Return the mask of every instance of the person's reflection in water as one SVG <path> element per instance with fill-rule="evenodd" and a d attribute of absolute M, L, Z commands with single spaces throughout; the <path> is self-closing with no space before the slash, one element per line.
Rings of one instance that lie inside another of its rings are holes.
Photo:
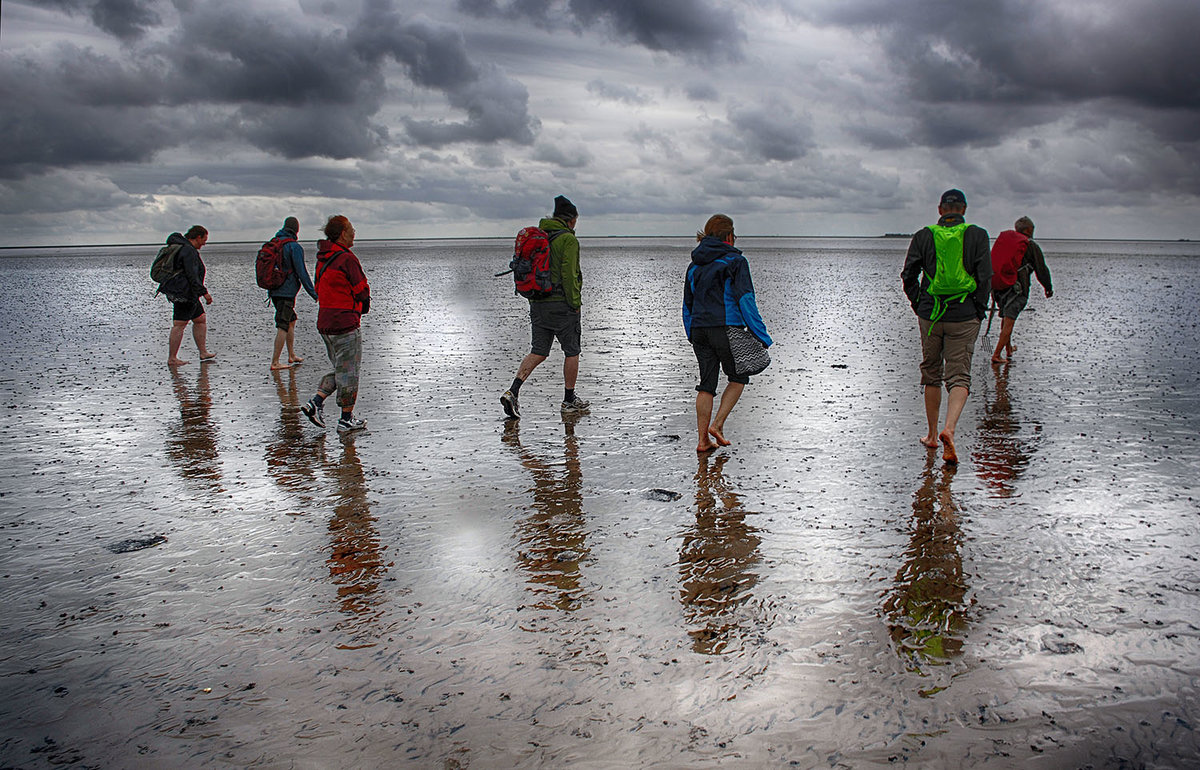
<path fill-rule="evenodd" d="M 985 408 L 979 424 L 980 443 L 973 453 L 978 475 L 997 497 L 1006 498 L 1014 496 L 1016 479 L 1029 465 L 1032 453 L 1030 442 L 1020 438 L 1021 424 L 1013 413 L 1008 388 L 1009 364 L 991 366 L 995 381 L 995 391 L 993 395 L 984 394 Z M 1041 424 L 1033 423 L 1034 434 L 1040 434 Z"/>
<path fill-rule="evenodd" d="M 926 666 L 945 664 L 961 653 L 967 621 L 966 585 L 961 552 L 963 537 L 951 488 L 956 466 L 947 464 L 935 470 L 935 456 L 930 452 L 922 477 L 922 484 L 913 496 L 910 542 L 890 593 L 883 604 L 895 649 L 910 670 L 926 674 Z"/>
<path fill-rule="evenodd" d="M 679 564 L 681 576 L 680 598 L 693 642 L 693 651 L 702 654 L 718 654 L 735 651 L 743 645 L 748 630 L 761 635 L 760 622 L 747 616 L 745 607 L 750 601 L 759 578 L 754 568 L 760 560 L 758 549 L 761 542 L 757 529 L 747 523 L 741 496 L 733 490 L 723 474 L 723 468 L 730 456 L 725 454 L 714 457 L 701 455 L 696 476 L 696 523 L 684 535 L 680 548 Z"/>
<path fill-rule="evenodd" d="M 167 427 L 165 448 L 168 458 L 173 462 L 184 479 L 211 486 L 213 491 L 222 492 L 216 428 L 212 423 L 210 414 L 212 399 L 208 373 L 210 364 L 201 363 L 194 390 L 189 384 L 186 377 L 178 367 L 172 369 L 173 388 L 180 405 L 180 422 Z"/>
<path fill-rule="evenodd" d="M 302 426 L 299 393 L 296 382 L 296 369 L 271 371 L 281 407 L 280 418 L 275 434 L 265 447 L 267 471 L 281 489 L 301 495 L 307 501 L 311 501 L 316 487 L 316 461 L 323 458 L 325 435 L 306 432 Z"/>
<path fill-rule="evenodd" d="M 575 428 L 580 415 L 563 415 L 564 435 L 563 460 L 562 464 L 546 462 L 520 444 L 519 421 L 511 420 L 506 423 L 502 441 L 516 452 L 523 466 L 530 471 L 534 479 L 532 513 L 517 522 L 518 562 L 526 572 L 532 591 L 538 599 L 534 606 L 542 610 L 556 609 L 567 612 L 576 611 L 588 598 L 581 582 L 580 563 L 586 560 L 590 552 L 586 542 L 585 521 L 582 509 L 582 479 Z"/>
<path fill-rule="evenodd" d="M 389 565 L 384 563 L 384 550 L 375 527 L 376 518 L 371 514 L 364 472 L 357 455 L 353 436 L 342 437 L 342 454 L 338 463 L 329 463 L 328 470 L 335 483 L 333 514 L 329 523 L 331 551 L 328 563 L 331 578 L 336 586 L 340 609 L 348 617 L 338 628 L 365 638 L 380 618 L 380 586 Z M 351 645 L 355 647 L 373 646 L 366 642 Z"/>

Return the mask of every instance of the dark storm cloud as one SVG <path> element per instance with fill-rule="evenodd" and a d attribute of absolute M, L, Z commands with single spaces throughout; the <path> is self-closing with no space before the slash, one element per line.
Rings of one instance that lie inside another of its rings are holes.
<path fill-rule="evenodd" d="M 385 74 L 389 59 L 399 63 L 415 85 L 442 93 L 450 106 L 466 115 L 460 123 L 402 119 L 414 141 L 434 147 L 457 141 L 532 143 L 539 124 L 528 112 L 528 91 L 492 65 L 479 66 L 471 60 L 461 34 L 449 27 L 401 19 L 391 2 L 372 0 L 350 25 L 303 26 L 302 17 L 264 17 L 251 6 L 219 2 L 180 4 L 180 26 L 165 39 L 126 49 L 120 58 L 66 45 L 22 55 L 0 50 L 0 126 L 6 141 L 0 145 L 0 177 L 18 177 L 57 167 L 120 162 L 144 162 L 174 145 L 243 140 L 264 151 L 286 157 L 377 158 L 392 137 L 376 117 L 390 94 Z M 66 12 L 88 12 L 114 34 L 158 20 L 144 2 L 58 0 L 51 5 Z"/>
<path fill-rule="evenodd" d="M 748 106 L 735 105 L 729 109 L 729 124 L 734 129 L 735 145 L 740 145 L 750 157 L 762 160 L 788 162 L 804 156 L 814 145 L 813 132 L 807 120 L 797 115 L 788 104 L 777 101 L 770 101 L 764 104 Z"/>
<path fill-rule="evenodd" d="M 545 0 L 512 0 L 506 3 L 495 0 L 459 0 L 458 8 L 468 14 L 480 17 L 525 18 L 533 23 L 553 28 L 560 23 L 569 23 L 579 28 L 607 27 L 618 39 L 634 42 L 650 50 L 676 54 L 699 55 L 719 59 L 739 59 L 745 36 L 734 13 L 704 0 L 569 0 L 565 6 Z"/>
<path fill-rule="evenodd" d="M 1194 142 L 1200 138 L 1200 46 L 1194 45 L 1195 30 L 1200 29 L 1200 4 L 1192 0 L 1096 4 L 1032 3 L 1019 0 L 967 3 L 926 0 L 898 3 L 887 0 L 840 0 L 817 7 L 805 5 L 802 12 L 817 22 L 877 32 L 893 65 L 905 76 L 910 95 L 919 103 L 912 111 L 925 122 L 927 135 L 962 143 L 992 142 L 1023 122 L 1037 121 L 1037 115 L 1022 111 L 1026 106 L 1078 104 L 1095 100 L 1117 100 L 1149 111 L 1179 110 L 1178 119 L 1163 128 Z M 987 126 L 978 124 L 956 139 L 932 125 L 943 118 L 941 104 L 1006 104 L 1018 117 Z"/>
<path fill-rule="evenodd" d="M 146 30 L 161 24 L 161 17 L 151 7 L 154 1 L 138 0 L 42 0 L 40 5 L 45 8 L 54 8 L 73 14 L 86 13 L 97 28 L 123 40 L 133 40 L 143 35 Z"/>

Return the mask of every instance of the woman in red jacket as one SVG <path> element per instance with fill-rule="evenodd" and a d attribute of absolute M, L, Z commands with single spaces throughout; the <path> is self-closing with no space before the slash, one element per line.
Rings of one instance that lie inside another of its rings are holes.
<path fill-rule="evenodd" d="M 321 379 L 315 396 L 300 409 L 314 425 L 324 428 L 323 402 L 336 391 L 341 414 L 336 428 L 341 434 L 366 428 L 366 420 L 354 418 L 353 411 L 357 396 L 362 345 L 361 340 L 360 317 L 369 311 L 370 297 L 369 286 L 359 260 L 350 249 L 354 243 L 355 229 L 345 216 L 338 215 L 330 218 L 324 229 L 327 240 L 318 241 L 315 280 L 319 306 L 317 325 L 334 370 Z"/>

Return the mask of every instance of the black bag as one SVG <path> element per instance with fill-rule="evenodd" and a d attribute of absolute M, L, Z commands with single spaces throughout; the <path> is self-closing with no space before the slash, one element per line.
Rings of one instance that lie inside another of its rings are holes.
<path fill-rule="evenodd" d="M 747 376 L 757 375 L 766 369 L 770 364 L 771 360 L 766 348 L 758 338 L 744 327 L 737 327 L 729 326 L 726 331 L 735 366 L 735 370 L 738 375 Z"/>
<path fill-rule="evenodd" d="M 181 244 L 176 243 L 164 246 L 160 249 L 152 263 L 150 270 L 151 280 L 161 286 L 183 271 L 177 256 L 181 248 Z"/>

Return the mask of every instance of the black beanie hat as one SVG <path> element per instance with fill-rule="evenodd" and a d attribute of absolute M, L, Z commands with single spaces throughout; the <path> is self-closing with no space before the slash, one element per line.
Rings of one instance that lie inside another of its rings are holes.
<path fill-rule="evenodd" d="M 563 195 L 559 195 L 554 200 L 554 208 L 553 217 L 558 218 L 561 216 L 570 219 L 578 217 L 578 211 L 574 204 Z"/>

